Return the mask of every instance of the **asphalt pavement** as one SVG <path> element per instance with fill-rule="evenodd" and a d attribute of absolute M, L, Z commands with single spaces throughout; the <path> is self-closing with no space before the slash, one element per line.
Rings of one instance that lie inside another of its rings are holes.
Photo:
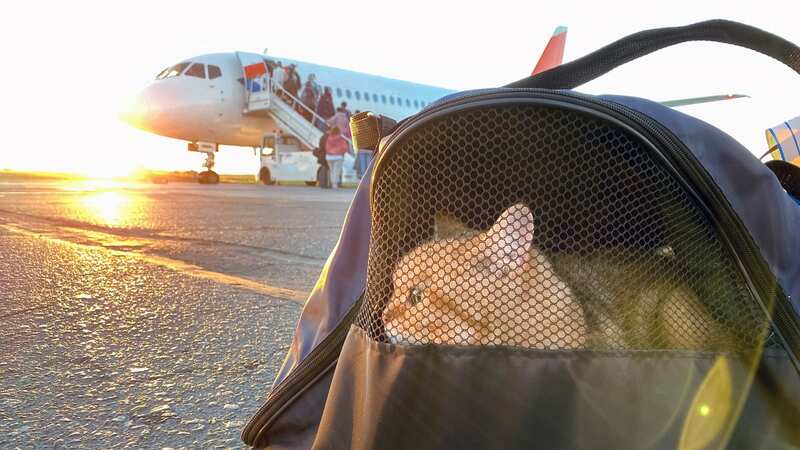
<path fill-rule="evenodd" d="M 239 432 L 246 419 L 260 406 L 282 360 L 304 300 L 335 242 L 354 190 L 324 191 L 315 188 L 244 185 L 199 186 L 190 184 L 153 185 L 100 182 L 0 182 L 0 355 L 0 448 L 240 448 Z"/>

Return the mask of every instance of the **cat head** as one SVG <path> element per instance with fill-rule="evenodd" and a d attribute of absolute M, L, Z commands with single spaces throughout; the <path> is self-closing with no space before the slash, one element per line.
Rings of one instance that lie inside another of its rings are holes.
<path fill-rule="evenodd" d="M 478 344 L 482 337 L 491 335 L 494 324 L 486 321 L 498 320 L 496 313 L 502 303 L 513 307 L 518 298 L 514 292 L 519 292 L 526 280 L 524 272 L 529 269 L 534 228 L 532 213 L 526 205 L 516 204 L 503 211 L 493 225 L 485 232 L 478 232 L 452 216 L 440 213 L 435 216 L 434 239 L 413 249 L 398 262 L 394 269 L 392 295 L 383 313 L 386 334 L 393 343 L 429 343 Z"/>

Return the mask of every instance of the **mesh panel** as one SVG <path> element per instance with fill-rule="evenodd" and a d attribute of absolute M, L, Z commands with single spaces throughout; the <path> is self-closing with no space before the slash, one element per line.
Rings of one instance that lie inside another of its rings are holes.
<path fill-rule="evenodd" d="M 355 322 L 377 341 L 410 344 L 503 345 L 547 349 L 643 349 L 748 350 L 762 345 L 769 325 L 707 218 L 700 212 L 687 192 L 656 162 L 640 141 L 614 125 L 572 111 L 532 106 L 507 106 L 458 112 L 424 126 L 394 145 L 376 170 L 372 203 L 373 224 L 366 300 Z"/>

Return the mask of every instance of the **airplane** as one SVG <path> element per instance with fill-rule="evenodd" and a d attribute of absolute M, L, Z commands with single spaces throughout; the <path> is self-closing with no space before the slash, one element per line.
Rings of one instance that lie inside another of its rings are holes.
<path fill-rule="evenodd" d="M 398 120 L 416 113 L 438 99 L 454 92 L 448 89 L 268 55 L 236 51 L 196 56 L 165 68 L 136 98 L 131 107 L 120 115 L 122 119 L 135 127 L 158 135 L 189 141 L 188 150 L 206 154 L 205 171 L 200 173 L 199 182 L 216 184 L 220 177 L 213 171 L 215 154 L 221 145 L 252 147 L 261 160 L 256 179 L 265 185 L 278 181 L 301 180 L 312 186 L 318 178 L 317 160 L 310 151 L 316 147 L 323 132 L 320 125 L 324 120 L 271 78 L 270 73 L 279 61 L 283 67 L 293 65 L 303 81 L 313 73 L 319 86 L 331 88 L 335 107 L 346 101 L 350 110 L 369 111 Z M 557 27 L 533 69 L 532 76 L 562 64 L 567 32 L 566 27 Z M 743 95 L 734 94 L 664 102 L 672 106 L 738 98 Z M 353 168 L 354 156 L 347 154 L 344 163 L 344 181 L 358 181 Z"/>

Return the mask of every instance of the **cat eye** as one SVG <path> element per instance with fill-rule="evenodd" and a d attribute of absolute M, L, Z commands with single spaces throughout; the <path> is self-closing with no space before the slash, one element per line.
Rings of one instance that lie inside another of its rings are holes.
<path fill-rule="evenodd" d="M 675 255 L 674 249 L 671 246 L 667 245 L 668 246 L 663 246 L 656 249 L 656 254 L 659 256 L 667 258 L 673 258 Z"/>
<path fill-rule="evenodd" d="M 407 302 L 410 306 L 414 306 L 419 303 L 422 299 L 423 293 L 423 289 L 419 287 L 414 287 L 409 293 L 407 298 Z"/>

